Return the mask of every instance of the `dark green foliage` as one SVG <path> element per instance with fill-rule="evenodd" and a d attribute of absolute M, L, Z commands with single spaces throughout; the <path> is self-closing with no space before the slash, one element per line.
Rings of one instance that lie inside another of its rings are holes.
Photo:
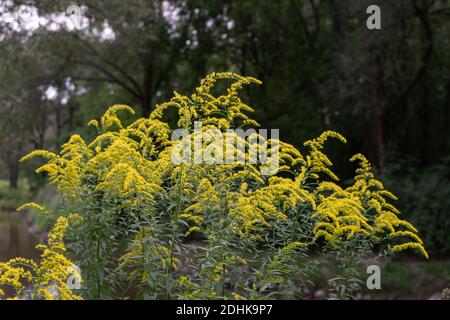
<path fill-rule="evenodd" d="M 391 161 L 390 172 L 386 172 L 384 179 L 388 188 L 390 188 L 399 198 L 399 209 L 406 214 L 405 218 L 409 219 L 420 230 L 420 235 L 424 241 L 433 259 L 433 254 L 439 256 L 450 252 L 450 163 L 448 158 L 428 167 L 422 167 L 413 161 L 398 157 Z"/>

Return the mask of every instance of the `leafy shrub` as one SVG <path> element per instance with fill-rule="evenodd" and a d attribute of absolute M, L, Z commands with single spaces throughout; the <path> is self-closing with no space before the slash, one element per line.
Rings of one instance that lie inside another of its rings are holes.
<path fill-rule="evenodd" d="M 206 160 L 195 164 L 196 153 L 190 155 L 192 162 L 175 164 L 171 155 L 183 148 L 185 142 L 202 136 L 201 151 L 213 152 L 209 129 L 229 135 L 250 147 L 250 139 L 267 159 L 274 159 L 274 148 L 267 148 L 269 141 L 251 138 L 247 141 L 227 129 L 259 125 L 248 115 L 254 110 L 240 100 L 237 92 L 245 85 L 260 82 L 256 79 L 229 73 L 215 73 L 206 77 L 190 97 L 176 93 L 169 102 L 156 106 L 149 118 L 141 118 L 125 127 L 117 115 L 122 111 L 135 113 L 129 106 L 115 105 L 109 108 L 101 118 L 90 122 L 98 131 L 97 138 L 87 143 L 78 135 L 73 135 L 58 154 L 38 149 L 22 159 L 41 156 L 49 160 L 36 172 L 46 172 L 61 194 L 66 213 L 77 212 L 84 220 L 69 236 L 76 261 L 84 275 L 83 297 L 91 298 L 127 297 L 127 288 L 134 287 L 134 296 L 145 298 L 214 299 L 300 298 L 317 264 L 303 258 L 319 249 L 336 257 L 344 272 L 337 278 L 335 298 L 350 298 L 359 287 L 360 281 L 356 281 L 354 270 L 378 245 L 380 256 L 408 249 L 416 249 L 427 257 L 422 242 L 412 224 L 398 218 L 398 210 L 388 201 L 395 198 L 372 173 L 370 164 L 362 154 L 355 155 L 351 160 L 360 163 L 353 184 L 345 189 L 336 183 L 339 179 L 331 169 L 332 163 L 323 151 L 325 142 L 330 138 L 346 142 L 340 134 L 328 130 L 317 138 L 303 143 L 306 148 L 303 154 L 293 146 L 272 138 L 279 151 L 279 170 L 267 176 L 261 173 L 269 168 L 266 164 L 237 161 L 222 163 Z M 183 140 L 170 140 L 173 130 L 163 118 L 169 107 L 178 111 L 178 126 L 189 133 Z M 229 79 L 233 82 L 224 95 L 214 96 L 212 90 L 219 79 Z M 203 121 L 201 132 L 195 130 L 195 121 Z M 249 159 L 250 148 L 246 148 L 242 158 Z"/>

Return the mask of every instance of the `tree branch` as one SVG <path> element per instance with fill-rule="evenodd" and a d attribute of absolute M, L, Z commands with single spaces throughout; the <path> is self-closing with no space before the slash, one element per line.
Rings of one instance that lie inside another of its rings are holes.
<path fill-rule="evenodd" d="M 417 84 L 420 79 L 425 72 L 428 66 L 428 62 L 431 56 L 433 49 L 433 36 L 431 27 L 427 18 L 427 14 L 429 7 L 424 11 L 421 10 L 417 4 L 417 0 L 411 0 L 413 4 L 415 12 L 420 21 L 425 33 L 426 41 L 426 47 L 422 57 L 421 65 L 409 84 L 398 97 L 397 97 L 389 108 L 395 107 L 399 103 L 405 99 L 411 92 Z"/>
<path fill-rule="evenodd" d="M 77 64 L 90 66 L 97 70 L 101 72 L 105 75 L 110 78 L 111 81 L 121 86 L 127 91 L 135 97 L 139 99 L 141 99 L 142 95 L 138 92 L 137 92 L 125 82 L 120 79 L 112 73 L 103 67 L 99 65 L 92 62 L 83 61 L 79 61 L 75 60 L 74 63 L 78 63 Z"/>

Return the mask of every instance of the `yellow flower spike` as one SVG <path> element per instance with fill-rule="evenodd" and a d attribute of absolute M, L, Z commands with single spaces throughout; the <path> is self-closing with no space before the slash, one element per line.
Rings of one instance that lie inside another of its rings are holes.
<path fill-rule="evenodd" d="M 97 120 L 93 119 L 89 121 L 87 125 L 89 126 L 93 126 L 97 128 L 99 127 L 99 124 Z"/>
<path fill-rule="evenodd" d="M 101 118 L 101 123 L 103 131 L 107 130 L 114 125 L 115 125 L 119 128 L 123 127 L 121 122 L 117 116 L 118 111 L 126 111 L 132 114 L 136 113 L 135 112 L 132 108 L 126 105 L 122 105 L 118 104 L 119 105 L 114 105 L 108 108 L 104 115 Z"/>
<path fill-rule="evenodd" d="M 23 157 L 18 161 L 23 162 L 38 156 L 52 160 L 58 157 L 57 156 L 55 153 L 54 153 L 44 150 L 34 150 L 27 155 Z"/>
<path fill-rule="evenodd" d="M 183 235 L 186 237 L 190 235 L 190 234 L 194 232 L 202 230 L 199 228 L 201 227 L 195 226 L 191 226 L 193 227 L 190 227 L 188 231 Z"/>
<path fill-rule="evenodd" d="M 30 203 L 26 203 L 16 209 L 16 211 L 22 211 L 28 209 L 37 209 L 40 213 L 44 215 L 48 215 L 48 211 L 42 206 L 34 202 L 28 202 Z"/>
<path fill-rule="evenodd" d="M 398 245 L 397 245 L 390 247 L 390 250 L 399 252 L 402 251 L 409 249 L 418 249 L 428 260 L 429 256 L 427 252 L 424 247 L 420 243 L 414 242 L 408 242 Z"/>

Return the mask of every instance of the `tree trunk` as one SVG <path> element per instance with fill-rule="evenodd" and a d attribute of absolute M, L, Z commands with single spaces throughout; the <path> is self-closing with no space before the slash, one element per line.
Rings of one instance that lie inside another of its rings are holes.
<path fill-rule="evenodd" d="M 144 97 L 143 99 L 142 97 L 141 105 L 142 113 L 143 117 L 147 118 L 150 115 L 151 111 L 151 101 L 148 97 Z"/>
<path fill-rule="evenodd" d="M 142 97 L 141 102 L 142 113 L 143 117 L 147 117 L 150 115 L 152 107 L 151 106 L 151 84 L 152 86 L 151 79 L 151 74 L 149 70 L 150 68 L 149 66 L 145 69 L 147 70 L 144 75 L 143 84 L 143 93 Z"/>
<path fill-rule="evenodd" d="M 9 166 L 10 171 L 9 174 L 9 187 L 12 189 L 16 189 L 18 188 L 19 170 L 19 164 L 17 161 Z"/>
<path fill-rule="evenodd" d="M 383 67 L 383 61 L 381 49 L 377 46 L 373 46 L 371 49 L 370 83 L 370 89 L 369 104 L 366 115 L 369 144 L 371 154 L 376 166 L 382 171 L 385 165 L 385 155 L 384 132 L 384 114 L 383 81 L 384 76 Z"/>

